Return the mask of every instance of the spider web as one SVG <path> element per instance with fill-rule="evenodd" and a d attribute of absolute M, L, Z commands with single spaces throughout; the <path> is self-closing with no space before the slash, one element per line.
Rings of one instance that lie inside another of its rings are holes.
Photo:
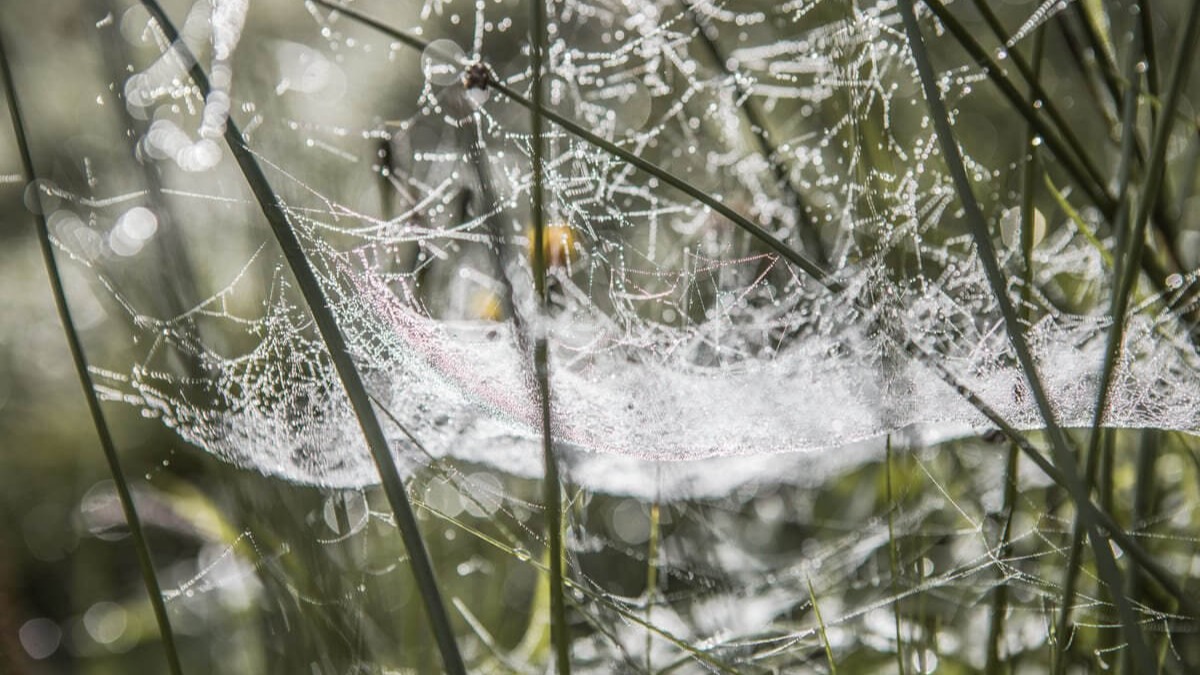
<path fill-rule="evenodd" d="M 625 7 L 600 3 L 557 4 L 548 53 L 548 96 L 552 109 L 716 196 L 830 269 L 837 291 L 817 284 L 708 208 L 563 130 L 552 127 L 546 140 L 551 312 L 542 326 L 550 340 L 555 438 L 567 453 L 673 460 L 828 449 L 905 430 L 927 440 L 985 430 L 987 421 L 924 364 L 902 356 L 904 336 L 937 355 L 955 376 L 1018 429 L 1041 426 L 972 245 L 958 223 L 954 193 L 940 161 L 896 14 L 887 4 L 838 12 L 832 3 L 795 3 L 765 12 L 666 2 Z M 527 86 L 526 58 L 512 51 L 522 32 L 509 14 L 481 5 L 461 15 L 447 3 L 430 3 L 413 32 L 471 34 L 462 45 L 443 37 L 421 56 L 380 40 L 335 11 L 308 6 L 317 46 L 278 42 L 276 86 L 264 94 L 240 84 L 248 134 L 319 274 L 329 303 L 381 407 L 388 411 L 400 456 L 421 462 L 400 424 L 432 452 L 529 470 L 540 432 L 539 410 L 514 316 L 531 315 L 528 113 L 497 92 L 462 87 L 461 63 L 482 59 L 512 88 Z M 153 316 L 125 302 L 147 348 L 134 369 L 107 368 L 107 393 L 159 416 L 185 439 L 227 460 L 309 484 L 350 487 L 374 483 L 376 473 L 322 346 L 282 269 L 274 271 L 265 303 L 257 313 L 231 311 L 244 268 L 218 294 L 175 316 Z M 1063 425 L 1090 427 L 1108 323 L 1101 311 L 1110 292 L 1105 248 L 1068 220 L 1034 250 L 1035 287 L 1021 288 L 1013 205 L 998 187 L 1013 171 L 992 169 L 966 152 L 967 166 L 1008 245 L 1001 250 L 1044 379 Z M 172 51 L 126 82 L 126 101 L 142 113 L 185 106 L 200 123 L 193 142 L 178 115 L 158 115 L 139 146 L 146 155 L 195 173 L 216 164 L 233 75 L 230 63 L 247 6 L 197 3 L 187 24 L 211 28 L 215 91 L 203 102 L 185 82 L 185 59 Z M 1133 314 L 1105 425 L 1195 431 L 1200 401 L 1191 384 L 1198 355 L 1161 296 L 1148 296 Z M 366 108 L 331 116 L 305 99 L 333 92 L 355 103 L 371 98 L 380 80 L 348 76 L 357 70 L 420 60 L 422 80 L 394 121 Z M 962 107 L 983 75 L 968 66 L 946 71 L 940 84 L 949 103 Z M 197 336 L 200 324 L 218 324 L 223 341 L 251 345 L 231 354 Z M 236 193 L 189 193 L 196 202 L 246 198 Z M 1174 298 L 1196 285 L 1193 275 L 1172 277 Z M 272 265 L 273 253 L 261 249 L 246 267 Z M 189 377 L 167 363 L 192 362 L 203 375 Z M 184 29 L 203 54 L 205 31 Z"/>

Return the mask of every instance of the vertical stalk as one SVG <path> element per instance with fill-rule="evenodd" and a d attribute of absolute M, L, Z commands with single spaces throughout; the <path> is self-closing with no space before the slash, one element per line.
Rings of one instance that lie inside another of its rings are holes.
<path fill-rule="evenodd" d="M 546 331 L 547 309 L 544 191 L 543 84 L 543 57 L 546 35 L 546 0 L 529 0 L 530 12 L 531 87 L 532 175 L 531 209 L 534 233 L 532 265 L 539 310 L 534 326 L 534 367 L 541 409 L 543 456 L 545 471 L 543 492 L 550 563 L 551 638 L 555 649 L 557 672 L 561 675 L 570 674 L 570 647 L 564 595 L 564 562 L 561 483 L 552 435 L 548 348 Z"/>
<path fill-rule="evenodd" d="M 894 517 L 896 510 L 896 505 L 893 487 L 892 472 L 894 457 L 890 433 L 886 439 L 886 456 L 885 477 L 886 495 L 888 506 L 889 563 L 891 579 L 891 591 L 894 598 L 892 604 L 896 645 L 896 651 L 897 671 L 899 675 L 905 675 L 906 671 L 901 632 L 901 623 L 898 584 L 900 580 L 901 568 L 899 562 L 899 549 L 894 530 Z"/>
<path fill-rule="evenodd" d="M 243 175 L 272 230 L 296 281 L 349 400 L 380 477 L 381 484 L 397 523 L 445 670 L 453 675 L 466 674 L 466 669 L 457 645 L 433 567 L 402 479 L 367 391 L 314 270 L 302 247 L 279 197 L 272 189 L 255 156 L 246 143 L 234 120 L 230 117 L 226 124 L 225 139 Z M 186 50 L 175 27 L 156 0 L 141 1 L 167 37 L 178 49 Z M 210 94 L 208 77 L 192 55 L 188 55 L 192 63 L 190 76 L 204 97 Z"/>
<path fill-rule="evenodd" d="M 70 312 L 53 249 L 45 216 L 40 208 L 34 208 L 37 236 L 58 314 L 69 348 L 75 370 L 83 390 L 97 435 L 116 488 L 123 513 L 129 528 L 143 582 L 151 605 L 162 642 L 169 672 L 173 675 L 182 675 L 183 672 L 174 636 L 147 540 L 109 428 L 103 414 L 88 367 L 82 343 Z M 0 73 L 3 77 L 5 94 L 26 183 L 32 185 L 37 176 L 27 138 L 25 123 L 16 94 L 15 84 L 3 40 L 0 36 Z"/>
<path fill-rule="evenodd" d="M 1084 506 L 1090 501 L 1088 492 L 1080 478 L 1068 439 L 1060 426 L 1038 372 L 1021 324 L 1015 312 L 987 225 L 973 192 L 949 118 L 937 84 L 934 70 L 924 45 L 912 0 L 900 0 L 899 5 L 905 29 L 946 164 L 966 214 L 967 224 L 993 294 L 1001 312 L 1008 337 L 1040 413 L 1048 429 L 1054 461 L 1066 481 L 1066 486 L 1084 519 L 1101 577 L 1113 593 L 1125 634 L 1136 663 L 1145 673 L 1153 670 L 1154 660 L 1147 646 L 1131 605 L 1121 592 L 1122 582 L 1109 539 L 1098 527 L 1094 512 Z"/>
<path fill-rule="evenodd" d="M 1120 293 L 1122 276 L 1126 273 L 1138 274 L 1132 260 L 1121 255 L 1130 244 L 1127 233 L 1129 213 L 1129 186 L 1132 173 L 1132 161 L 1136 130 L 1137 102 L 1139 90 L 1136 66 L 1142 50 L 1141 33 L 1135 33 L 1126 69 L 1128 84 L 1123 102 L 1121 158 L 1118 169 L 1119 195 L 1119 207 L 1113 227 L 1116 237 L 1113 292 L 1110 304 L 1110 312 L 1114 317 L 1122 311 Z M 1090 491 L 1095 482 L 1098 467 L 1102 426 L 1109 402 L 1112 378 L 1119 360 L 1124 331 L 1123 321 L 1118 324 L 1115 320 L 1109 333 L 1105 360 L 1102 367 L 1098 398 L 1093 415 L 1092 429 L 1085 462 L 1084 479 Z M 1055 668 L 1057 673 L 1064 672 L 1066 659 L 1064 654 L 1078 578 L 1083 534 L 1078 515 L 1075 521 L 1064 586 L 1062 607 L 1057 630 L 1060 640 Z"/>
<path fill-rule="evenodd" d="M 652 612 L 658 593 L 658 578 L 661 511 L 660 504 L 657 500 L 651 504 L 649 522 L 649 535 L 647 559 L 646 600 L 645 622 L 651 626 Z M 653 673 L 651 654 L 653 633 L 647 628 L 645 644 L 645 665 L 647 673 Z"/>
<path fill-rule="evenodd" d="M 985 669 L 986 675 L 997 675 L 1001 673 L 1002 657 L 1000 653 L 1000 643 L 1004 634 L 1005 621 L 1008 608 L 1009 587 L 1007 583 L 1002 581 L 997 587 L 994 594 L 989 625 L 989 633 Z M 1011 445 L 1008 456 L 1005 478 L 1003 509 L 1006 515 L 997 556 L 1001 563 L 1011 552 L 1011 531 L 1016 505 L 1019 455 L 1015 445 Z"/>

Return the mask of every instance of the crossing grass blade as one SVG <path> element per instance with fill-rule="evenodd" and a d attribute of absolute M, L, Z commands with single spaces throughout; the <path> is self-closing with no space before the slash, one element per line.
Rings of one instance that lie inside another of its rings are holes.
<path fill-rule="evenodd" d="M 1066 486 L 1075 502 L 1080 505 L 1090 500 L 1088 491 L 1079 475 L 1069 441 L 1059 424 L 1037 369 L 1022 327 L 1008 294 L 1007 286 L 984 216 L 974 196 L 956 138 L 937 84 L 935 73 L 923 41 L 912 0 L 899 0 L 899 7 L 910 47 L 915 61 L 943 156 L 964 210 L 972 239 L 1004 321 L 1005 329 L 1027 383 L 1048 431 L 1054 461 L 1066 480 Z M 1155 661 L 1147 646 L 1132 605 L 1122 592 L 1123 581 L 1108 538 L 1103 533 L 1089 509 L 1079 508 L 1093 550 L 1100 576 L 1112 593 L 1129 647 L 1140 672 L 1153 672 Z"/>
<path fill-rule="evenodd" d="M 367 391 L 313 269 L 293 229 L 287 214 L 233 119 L 229 119 L 226 125 L 225 140 L 276 238 L 312 316 L 348 397 L 375 464 L 402 538 L 425 610 L 446 671 L 458 675 L 466 672 L 442 598 L 438 583 L 403 482 Z M 178 32 L 156 0 L 141 0 L 169 40 L 180 49 L 187 49 L 179 39 Z M 199 64 L 193 57 L 190 76 L 205 97 L 210 93 L 209 80 Z"/>

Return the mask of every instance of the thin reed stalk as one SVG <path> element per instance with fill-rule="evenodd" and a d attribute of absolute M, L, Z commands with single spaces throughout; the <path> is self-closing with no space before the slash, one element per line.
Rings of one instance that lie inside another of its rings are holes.
<path fill-rule="evenodd" d="M 71 355 L 73 365 L 83 390 L 91 418 L 112 477 L 137 557 L 139 569 L 153 612 L 163 647 L 168 670 L 173 675 L 182 675 L 183 671 L 175 637 L 167 611 L 152 556 L 131 490 L 120 462 L 112 435 L 104 416 L 87 363 L 85 352 L 69 307 L 55 255 L 46 218 L 41 208 L 34 207 L 34 213 L 38 240 L 56 308 Z M 5 95 L 22 165 L 23 178 L 28 185 L 34 185 L 36 174 L 24 121 L 6 48 L 0 35 L 0 74 L 3 78 Z"/>
<path fill-rule="evenodd" d="M 433 567 L 403 482 L 363 381 L 314 271 L 300 243 L 279 197 L 272 189 L 255 156 L 246 143 L 234 120 L 230 118 L 226 124 L 225 139 L 242 173 L 273 232 L 312 316 L 349 400 L 375 464 L 386 496 L 397 523 L 426 613 L 446 671 L 458 675 L 467 672 L 458 648 Z M 186 50 L 175 27 L 156 0 L 141 0 L 169 40 L 180 50 Z M 207 97 L 211 91 L 207 75 L 192 55 L 184 54 L 192 64 L 189 74 L 203 96 Z"/>
<path fill-rule="evenodd" d="M 539 395 L 544 472 L 543 495 L 549 557 L 551 620 L 551 640 L 555 649 L 557 672 L 561 675 L 570 675 L 570 639 L 564 596 L 564 558 L 561 477 L 553 440 L 548 340 L 545 328 L 548 306 L 544 195 L 543 76 L 543 60 L 546 38 L 546 0 L 530 0 L 531 96 L 533 105 L 529 107 L 532 136 L 532 173 L 531 208 L 534 233 L 532 263 L 539 314 L 534 326 L 534 370 Z"/>
<path fill-rule="evenodd" d="M 1038 372 L 1021 323 L 1014 309 L 985 218 L 974 196 L 955 136 L 937 84 L 934 70 L 923 41 L 912 0 L 899 0 L 899 8 L 945 162 L 966 215 L 967 224 L 990 286 L 1004 320 L 1005 329 L 1038 409 L 1047 427 L 1053 458 L 1066 480 L 1068 490 L 1078 505 L 1089 500 L 1088 492 L 1080 477 L 1066 436 L 1059 424 Z M 1146 644 L 1131 603 L 1121 592 L 1123 584 L 1109 541 L 1088 509 L 1080 509 L 1101 577 L 1112 591 L 1126 637 L 1135 662 L 1147 673 L 1153 669 L 1154 659 Z"/>

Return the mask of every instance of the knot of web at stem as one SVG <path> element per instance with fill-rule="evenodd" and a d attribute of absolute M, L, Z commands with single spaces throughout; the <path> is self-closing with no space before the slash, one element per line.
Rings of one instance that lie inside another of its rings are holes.
<path fill-rule="evenodd" d="M 464 73 L 463 80 L 464 87 L 469 90 L 476 89 L 483 91 L 487 90 L 489 85 L 493 80 L 493 76 L 491 68 L 485 62 L 479 61 L 467 67 Z"/>

